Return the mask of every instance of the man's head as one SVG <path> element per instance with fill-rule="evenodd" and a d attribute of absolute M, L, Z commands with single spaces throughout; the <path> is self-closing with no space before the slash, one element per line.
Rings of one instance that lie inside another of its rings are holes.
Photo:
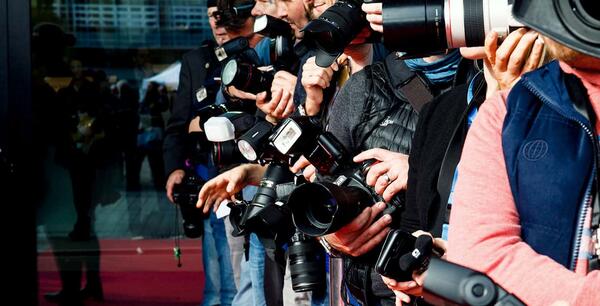
<path fill-rule="evenodd" d="M 216 26 L 224 27 L 229 38 L 232 39 L 242 36 L 248 39 L 252 48 L 263 38 L 258 35 L 255 35 L 253 30 L 254 18 L 250 15 L 254 5 L 254 1 L 242 0 L 217 0 L 218 13 L 218 17 L 216 21 Z"/>
<path fill-rule="evenodd" d="M 278 2 L 274 0 L 257 0 L 251 12 L 252 16 L 257 17 L 263 15 L 269 15 L 277 18 Z"/>
<path fill-rule="evenodd" d="M 322 13 L 334 4 L 336 0 L 303 0 L 305 8 L 305 9 L 309 14 L 311 20 L 314 19 L 318 18 Z"/>
<path fill-rule="evenodd" d="M 286 21 L 291 25 L 295 33 L 296 38 L 303 38 L 303 32 L 299 31 L 306 25 L 310 19 L 309 11 L 307 10 L 303 0 L 275 0 L 278 2 L 277 11 L 277 17 Z"/>
<path fill-rule="evenodd" d="M 215 5 L 207 8 L 207 13 L 209 21 L 209 24 L 215 40 L 218 45 L 221 45 L 229 40 L 228 34 L 225 28 L 221 26 L 217 26 L 217 14 L 216 13 L 218 10 L 215 2 Z"/>
<path fill-rule="evenodd" d="M 600 27 L 600 2 L 596 0 L 554 0 L 554 5 L 548 5 L 548 1 L 520 0 L 515 0 L 512 13 L 518 21 L 542 34 L 550 54 L 576 68 L 600 70 Z"/>
<path fill-rule="evenodd" d="M 571 67 L 586 70 L 595 70 L 600 71 L 600 58 L 595 57 L 581 53 L 566 46 L 546 36 L 542 36 L 547 47 L 548 51 L 553 58 L 557 59 L 566 63 Z"/>

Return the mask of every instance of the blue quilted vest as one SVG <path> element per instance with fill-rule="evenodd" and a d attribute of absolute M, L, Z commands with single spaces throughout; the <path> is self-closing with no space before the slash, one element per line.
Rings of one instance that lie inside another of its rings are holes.
<path fill-rule="evenodd" d="M 502 145 L 511 189 L 520 218 L 522 239 L 538 253 L 549 257 L 569 269 L 574 269 L 576 258 L 579 247 L 584 215 L 583 210 L 590 197 L 594 166 L 591 128 L 590 122 L 575 110 L 564 82 L 563 73 L 556 60 L 533 72 L 524 75 L 511 91 L 507 99 L 507 112 L 502 131 Z"/>

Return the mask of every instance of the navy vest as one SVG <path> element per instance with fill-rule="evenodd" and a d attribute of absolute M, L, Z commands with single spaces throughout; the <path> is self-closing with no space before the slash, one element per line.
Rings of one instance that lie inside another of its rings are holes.
<path fill-rule="evenodd" d="M 590 122 L 575 110 L 565 84 L 562 71 L 556 60 L 543 67 L 524 76 L 512 89 L 507 99 L 507 112 L 502 132 L 502 143 L 510 185 L 520 218 L 522 239 L 538 253 L 549 257 L 569 269 L 574 269 L 575 253 L 579 248 L 582 209 L 591 189 L 593 178 L 593 152 Z"/>

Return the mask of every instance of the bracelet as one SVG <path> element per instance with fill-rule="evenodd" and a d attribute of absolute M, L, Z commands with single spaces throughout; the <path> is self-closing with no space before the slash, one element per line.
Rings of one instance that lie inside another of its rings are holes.
<path fill-rule="evenodd" d="M 321 236 L 318 238 L 321 245 L 322 245 L 326 252 L 330 257 L 341 257 L 342 254 L 331 246 L 325 238 L 324 236 Z"/>

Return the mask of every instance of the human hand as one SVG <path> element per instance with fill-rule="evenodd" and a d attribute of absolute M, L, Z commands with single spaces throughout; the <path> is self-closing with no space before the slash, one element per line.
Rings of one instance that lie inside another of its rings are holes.
<path fill-rule="evenodd" d="M 312 183 L 316 178 L 316 168 L 303 156 L 301 156 L 294 164 L 289 170 L 293 173 L 297 173 L 302 170 L 304 178 Z"/>
<path fill-rule="evenodd" d="M 354 162 L 362 162 L 366 160 L 373 159 L 381 161 L 371 166 L 366 176 L 366 184 L 374 187 L 375 192 L 383 197 L 386 202 L 390 201 L 396 193 L 407 188 L 408 172 L 409 168 L 408 161 L 408 155 L 390 151 L 379 148 L 375 148 L 363 152 L 354 157 Z"/>
<path fill-rule="evenodd" d="M 249 93 L 238 89 L 234 86 L 232 85 L 228 87 L 227 86 L 227 90 L 229 95 L 240 99 L 251 100 L 256 100 L 257 98 L 255 94 Z"/>
<path fill-rule="evenodd" d="M 273 123 L 275 123 L 280 120 L 288 117 L 292 114 L 295 108 L 293 97 L 297 80 L 297 77 L 285 71 L 280 71 L 275 74 L 271 88 L 271 99 L 267 102 L 267 93 L 265 92 L 257 94 L 256 104 L 259 109 L 267 115 L 267 120 Z"/>
<path fill-rule="evenodd" d="M 410 303 L 410 296 L 422 296 L 423 284 L 426 277 L 427 271 L 422 272 L 424 273 L 413 272 L 411 281 L 399 282 L 393 279 L 383 276 L 382 277 L 385 284 L 393 291 L 396 296 L 396 306 L 402 306 L 402 303 Z M 413 236 L 418 237 L 422 235 L 429 235 L 433 240 L 433 247 L 438 251 L 436 252 L 446 254 L 446 242 L 442 239 L 433 237 L 430 233 L 420 230 L 412 233 Z"/>
<path fill-rule="evenodd" d="M 185 176 L 185 171 L 181 169 L 177 169 L 172 172 L 171 173 L 168 178 L 166 184 L 165 189 L 166 187 L 167 198 L 168 198 L 170 202 L 174 203 L 173 194 L 173 189 L 176 184 L 180 184 Z"/>
<path fill-rule="evenodd" d="M 204 213 L 208 213 L 212 205 L 215 212 L 223 201 L 229 199 L 234 200 L 235 194 L 241 191 L 246 186 L 252 184 L 258 184 L 264 172 L 264 168 L 262 166 L 254 164 L 244 164 L 222 173 L 204 184 L 198 195 L 198 201 L 196 205 L 197 208 L 202 208 Z"/>
<path fill-rule="evenodd" d="M 302 78 L 301 82 L 306 92 L 307 96 L 305 106 L 306 113 L 310 116 L 316 115 L 319 112 L 321 104 L 323 100 L 323 89 L 328 88 L 332 79 L 334 72 L 340 69 L 335 61 L 330 67 L 323 68 L 316 65 L 315 58 L 314 56 L 309 58 L 303 66 Z"/>
<path fill-rule="evenodd" d="M 353 220 L 335 232 L 324 236 L 328 243 L 334 248 L 346 254 L 357 257 L 366 253 L 381 243 L 382 243 L 390 229 L 389 226 L 392 220 L 389 214 L 382 215 L 376 222 L 375 219 L 386 209 L 386 204 L 380 201 L 374 205 L 366 208 Z"/>
<path fill-rule="evenodd" d="M 373 30 L 378 32 L 383 33 L 383 28 L 382 7 L 382 3 L 364 3 L 361 7 L 366 14 L 366 18 L 370 25 Z"/>
<path fill-rule="evenodd" d="M 495 90 L 504 90 L 509 89 L 519 80 L 521 75 L 537 68 L 540 61 L 543 55 L 544 43 L 542 39 L 537 32 L 522 28 L 509 34 L 499 47 L 498 44 L 498 34 L 492 30 L 486 37 L 484 49 L 486 56 L 484 60 L 487 69 L 490 74 L 485 77 L 488 84 L 488 96 L 492 94 Z"/>

